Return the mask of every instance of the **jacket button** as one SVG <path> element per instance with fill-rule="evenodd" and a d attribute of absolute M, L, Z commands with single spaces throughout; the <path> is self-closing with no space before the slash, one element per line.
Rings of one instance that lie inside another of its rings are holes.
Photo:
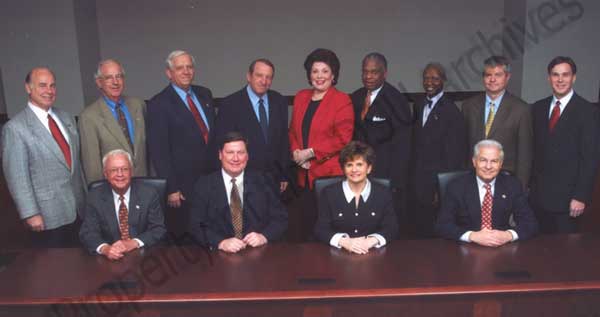
<path fill-rule="evenodd" d="M 341 213 L 339 213 L 338 216 L 341 217 L 344 215 Z"/>
<path fill-rule="evenodd" d="M 374 216 L 377 214 L 374 212 L 372 212 L 371 215 Z"/>
<path fill-rule="evenodd" d="M 358 230 L 356 229 L 353 231 L 356 233 L 358 233 Z"/>
<path fill-rule="evenodd" d="M 360 214 L 356 213 L 355 212 L 355 216 L 358 216 Z"/>

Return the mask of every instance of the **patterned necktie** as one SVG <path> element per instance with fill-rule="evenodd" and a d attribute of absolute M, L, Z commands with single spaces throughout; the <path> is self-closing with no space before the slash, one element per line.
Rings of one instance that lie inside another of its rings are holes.
<path fill-rule="evenodd" d="M 485 137 L 487 138 L 491 129 L 495 115 L 495 104 L 492 102 L 490 102 L 489 112 L 488 115 L 485 126 Z"/>
<path fill-rule="evenodd" d="M 70 146 L 61 132 L 56 122 L 49 113 L 48 116 L 48 122 L 51 134 L 57 143 L 62 152 L 68 167 L 70 170 L 72 166 Z"/>
<path fill-rule="evenodd" d="M 363 108 L 361 112 L 361 119 L 364 120 L 369 109 L 371 105 L 371 91 L 367 91 L 367 92 L 364 103 Z"/>
<path fill-rule="evenodd" d="M 560 106 L 561 104 L 559 100 L 557 100 L 553 109 L 552 110 L 550 119 L 549 124 L 549 132 L 552 132 L 554 128 L 560 117 Z"/>
<path fill-rule="evenodd" d="M 268 143 L 268 121 L 265 108 L 263 99 L 261 98 L 260 98 L 258 104 L 259 102 L 259 121 L 262 132 L 266 143 Z"/>
<path fill-rule="evenodd" d="M 491 184 L 487 183 L 483 185 L 486 191 L 483 201 L 481 209 L 482 214 L 481 217 L 481 229 L 492 229 L 492 212 L 493 200 L 491 192 Z"/>
<path fill-rule="evenodd" d="M 205 143 L 208 143 L 208 129 L 197 108 L 193 100 L 192 96 L 188 92 L 187 97 L 187 102 L 190 110 L 201 132 L 204 139 Z"/>
<path fill-rule="evenodd" d="M 231 178 L 232 187 L 230 195 L 230 208 L 232 223 L 234 229 L 235 237 L 242 240 L 243 217 L 242 214 L 242 205 L 241 200 L 235 178 Z"/>
<path fill-rule="evenodd" d="M 119 125 L 132 151 L 134 151 L 133 145 L 129 131 L 127 121 L 124 113 L 122 110 L 122 106 L 120 103 L 116 103 L 115 107 L 116 113 L 117 111 L 118 121 Z"/>
<path fill-rule="evenodd" d="M 120 202 L 119 211 L 118 219 L 119 217 L 119 227 L 121 238 L 121 240 L 129 240 L 130 238 L 129 232 L 128 217 L 128 210 L 126 205 L 124 201 L 124 196 L 120 194 L 119 198 Z"/>

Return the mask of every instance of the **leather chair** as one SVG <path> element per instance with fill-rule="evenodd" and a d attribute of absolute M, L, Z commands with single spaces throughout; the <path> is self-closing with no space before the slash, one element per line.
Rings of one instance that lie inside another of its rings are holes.
<path fill-rule="evenodd" d="M 161 178 L 147 177 L 132 177 L 131 184 L 143 184 L 147 185 L 156 189 L 159 194 L 161 198 L 161 204 L 164 209 L 166 201 L 166 179 Z M 107 180 L 99 180 L 93 182 L 88 185 L 88 192 L 102 185 L 107 183 Z"/>
<path fill-rule="evenodd" d="M 455 171 L 440 173 L 437 174 L 438 183 L 439 197 L 439 201 L 443 203 L 446 192 L 447 192 L 448 184 L 458 177 L 459 177 L 467 174 L 471 172 L 468 170 L 461 170 L 459 171 Z"/>

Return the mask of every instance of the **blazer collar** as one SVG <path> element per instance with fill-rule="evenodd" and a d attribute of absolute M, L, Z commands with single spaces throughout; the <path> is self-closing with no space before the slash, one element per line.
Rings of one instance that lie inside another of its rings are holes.
<path fill-rule="evenodd" d="M 102 122 L 106 129 L 119 143 L 122 148 L 127 149 L 132 153 L 134 149 L 131 149 L 129 144 L 126 139 L 126 138 L 112 112 L 109 106 L 103 98 L 99 98 L 100 107 L 100 111 Z M 136 122 L 135 121 L 131 112 L 130 113 L 132 117 L 132 121 Z"/>
<path fill-rule="evenodd" d="M 30 127 L 30 131 L 37 136 L 37 140 L 41 140 L 42 145 L 56 157 L 56 158 L 65 168 L 69 169 L 63 154 L 58 145 L 48 130 L 44 126 L 32 110 L 27 106 L 24 110 L 25 112 L 27 125 Z M 74 151 L 79 150 L 74 146 L 77 141 L 76 135 L 72 134 L 72 128 L 66 119 L 61 115 L 60 111 L 54 111 L 54 113 L 61 121 L 67 133 L 69 133 L 70 147 L 72 162 L 75 163 L 73 159 Z"/>

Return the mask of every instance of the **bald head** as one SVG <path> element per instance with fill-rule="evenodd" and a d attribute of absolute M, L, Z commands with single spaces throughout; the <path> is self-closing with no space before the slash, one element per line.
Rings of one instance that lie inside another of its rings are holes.
<path fill-rule="evenodd" d="M 46 111 L 48 111 L 55 102 L 56 94 L 56 88 L 55 77 L 53 73 L 49 68 L 43 67 L 39 67 L 31 70 L 27 75 L 25 81 L 25 87 L 26 91 L 29 96 L 29 101 L 34 105 Z"/>

